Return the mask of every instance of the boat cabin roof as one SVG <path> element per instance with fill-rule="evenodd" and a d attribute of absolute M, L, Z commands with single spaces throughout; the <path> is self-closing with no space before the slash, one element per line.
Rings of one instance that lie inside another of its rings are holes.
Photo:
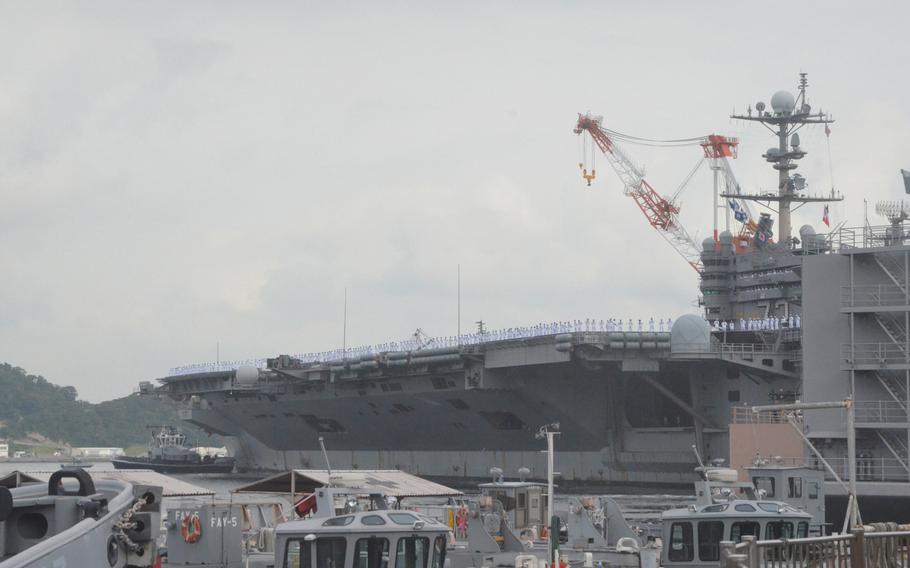
<path fill-rule="evenodd" d="M 734 499 L 726 502 L 707 505 L 691 505 L 687 508 L 673 509 L 664 512 L 661 517 L 664 521 L 681 520 L 727 519 L 755 520 L 772 518 L 811 520 L 813 516 L 784 503 L 775 501 Z"/>
<path fill-rule="evenodd" d="M 534 482 L 522 481 L 503 481 L 499 482 L 495 482 L 478 484 L 478 488 L 483 490 L 496 489 L 515 489 L 536 487 L 547 488 L 546 484 Z"/>
<path fill-rule="evenodd" d="M 435 520 L 413 512 L 397 510 L 377 510 L 360 512 L 330 517 L 303 519 L 282 523 L 276 527 L 276 534 L 286 536 L 290 534 L 315 534 L 361 533 L 373 535 L 383 533 L 436 534 L 449 531 L 448 526 Z"/>

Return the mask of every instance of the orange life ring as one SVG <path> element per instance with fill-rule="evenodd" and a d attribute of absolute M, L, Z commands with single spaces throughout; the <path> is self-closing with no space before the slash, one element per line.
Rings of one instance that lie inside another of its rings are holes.
<path fill-rule="evenodd" d="M 199 541 L 202 535 L 202 526 L 198 515 L 185 515 L 182 520 L 181 525 L 181 534 L 184 541 L 191 544 Z"/>

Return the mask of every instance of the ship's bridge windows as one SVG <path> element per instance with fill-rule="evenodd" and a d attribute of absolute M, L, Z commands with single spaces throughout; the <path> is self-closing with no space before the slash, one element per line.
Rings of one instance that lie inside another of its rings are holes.
<path fill-rule="evenodd" d="M 718 561 L 720 548 L 719 543 L 723 539 L 724 527 L 723 521 L 703 521 L 698 523 L 698 552 L 700 561 Z"/>
<path fill-rule="evenodd" d="M 289 540 L 286 546 L 285 555 L 284 568 L 310 568 L 311 564 L 311 543 L 306 541 L 298 540 Z"/>
<path fill-rule="evenodd" d="M 506 492 L 501 490 L 490 490 L 488 494 L 492 499 L 500 502 L 505 512 L 508 512 L 514 510 L 516 505 L 516 501 L 514 497 L 510 495 Z"/>
<path fill-rule="evenodd" d="M 803 481 L 801 477 L 788 477 L 788 498 L 802 498 L 802 481 Z"/>
<path fill-rule="evenodd" d="M 404 525 L 412 525 L 418 521 L 417 517 L 408 513 L 389 513 L 389 517 L 395 524 Z"/>
<path fill-rule="evenodd" d="M 439 536 L 434 540 L 433 555 L 431 564 L 431 568 L 444 568 L 445 564 L 445 557 L 447 548 L 446 544 L 446 540 L 444 536 Z"/>
<path fill-rule="evenodd" d="M 750 521 L 746 521 L 742 522 L 734 522 L 731 527 L 730 538 L 733 542 L 738 543 L 742 541 L 742 537 L 747 536 L 752 536 L 759 537 L 761 532 L 759 523 Z"/>
<path fill-rule="evenodd" d="M 345 560 L 347 544 L 347 540 L 342 537 L 330 537 L 328 538 L 321 538 L 316 541 L 316 568 L 345 568 Z"/>
<path fill-rule="evenodd" d="M 429 554 L 429 539 L 425 537 L 407 537 L 398 539 L 395 563 L 395 568 L 427 568 L 427 562 Z"/>
<path fill-rule="evenodd" d="M 756 489 L 757 490 L 765 490 L 765 497 L 770 498 L 775 498 L 775 480 L 773 477 L 761 476 L 757 476 L 753 478 L 753 483 Z"/>
<path fill-rule="evenodd" d="M 354 521 L 354 517 L 350 515 L 346 516 L 334 517 L 327 520 L 323 522 L 323 526 L 329 526 L 333 527 L 340 526 L 345 526 L 349 525 Z"/>
<path fill-rule="evenodd" d="M 389 540 L 384 538 L 371 537 L 356 540 L 354 555 L 354 568 L 384 568 L 388 566 L 389 556 Z M 369 517 L 364 517 L 365 521 Z"/>
<path fill-rule="evenodd" d="M 819 481 L 809 481 L 807 485 L 808 485 L 808 499 L 818 499 L 819 495 Z"/>
<path fill-rule="evenodd" d="M 725 503 L 724 504 L 720 504 L 704 507 L 703 512 L 708 513 L 722 512 L 726 510 L 730 505 Z"/>
<path fill-rule="evenodd" d="M 694 558 L 692 523 L 688 522 L 680 522 L 678 523 L 673 523 L 670 530 L 670 545 L 668 553 L 668 560 L 675 562 L 691 562 Z"/>
<path fill-rule="evenodd" d="M 791 522 L 783 521 L 775 521 L 767 523 L 765 533 L 765 540 L 775 540 L 783 538 L 793 538 L 794 536 L 793 524 Z"/>

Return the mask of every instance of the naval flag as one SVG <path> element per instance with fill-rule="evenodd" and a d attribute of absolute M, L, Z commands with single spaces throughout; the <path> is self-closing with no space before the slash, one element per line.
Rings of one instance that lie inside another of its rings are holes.
<path fill-rule="evenodd" d="M 738 222 L 745 223 L 748 217 L 747 213 L 743 210 L 740 204 L 734 200 L 730 199 L 729 204 L 730 208 L 734 211 L 734 217 Z"/>
<path fill-rule="evenodd" d="M 822 220 L 825 225 L 829 227 L 830 227 L 829 212 L 829 206 L 826 204 L 824 207 L 823 215 Z"/>

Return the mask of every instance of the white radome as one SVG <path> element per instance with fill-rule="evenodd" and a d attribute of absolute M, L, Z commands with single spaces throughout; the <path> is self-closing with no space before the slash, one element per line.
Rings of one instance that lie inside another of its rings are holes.
<path fill-rule="evenodd" d="M 687 314 L 680 317 L 673 322 L 670 339 L 671 347 L 671 352 L 706 352 L 710 350 L 711 342 L 711 329 L 707 322 L 700 316 L 693 314 Z"/>
<path fill-rule="evenodd" d="M 775 114 L 789 114 L 793 110 L 796 101 L 794 95 L 790 92 L 781 90 L 774 94 L 771 99 L 771 105 Z"/>
<path fill-rule="evenodd" d="M 241 366 L 236 369 L 235 378 L 236 382 L 241 385 L 251 385 L 257 383 L 259 379 L 259 369 L 252 366 Z"/>

